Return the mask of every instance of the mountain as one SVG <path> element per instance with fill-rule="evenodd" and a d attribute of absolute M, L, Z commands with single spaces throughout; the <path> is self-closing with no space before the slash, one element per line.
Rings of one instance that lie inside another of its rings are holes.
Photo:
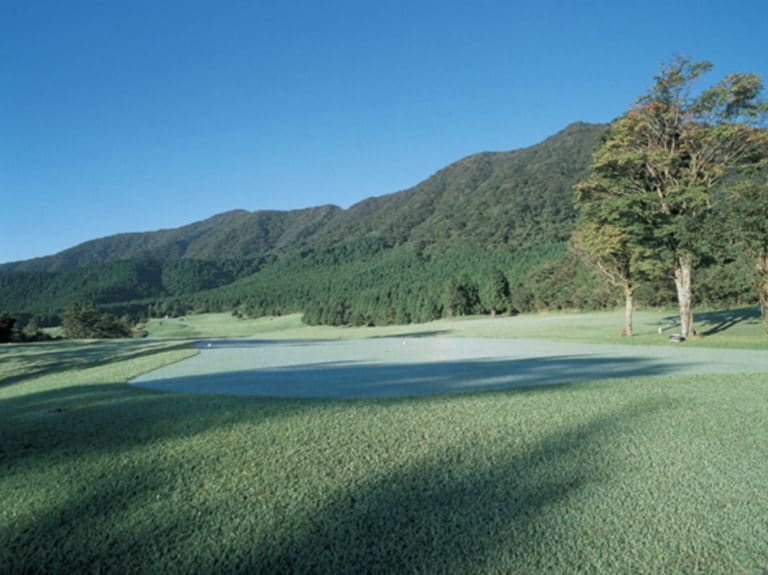
<path fill-rule="evenodd" d="M 0 271 L 64 271 L 121 260 L 138 259 L 170 260 L 184 258 L 207 260 L 244 258 L 301 244 L 304 237 L 312 234 L 325 225 L 341 209 L 335 206 L 323 206 L 314 208 L 291 211 L 266 211 L 250 212 L 243 210 L 236 210 L 220 214 L 203 221 L 190 224 L 179 228 L 141 233 L 125 233 L 89 241 L 54 255 L 0 265 Z"/>
<path fill-rule="evenodd" d="M 480 248 L 527 247 L 543 242 L 562 241 L 568 236 L 573 219 L 572 186 L 586 173 L 591 151 L 604 129 L 602 125 L 576 123 L 534 147 L 510 152 L 477 154 L 463 159 L 443 169 L 411 189 L 362 201 L 346 210 L 330 205 L 291 211 L 231 211 L 180 228 L 142 233 L 127 233 L 89 241 L 54 255 L 0 265 L 0 271 L 60 271 L 128 259 L 166 260 L 184 258 L 207 260 L 252 258 L 266 253 L 286 253 L 309 248 L 328 247 L 355 237 L 377 237 L 393 247 L 410 243 L 447 250 L 458 245 L 469 245 Z"/>
<path fill-rule="evenodd" d="M 144 309 L 154 313 L 167 311 L 171 297 L 174 308 L 229 309 L 248 306 L 254 314 L 303 310 L 310 304 L 325 308 L 330 299 L 349 309 L 366 292 L 378 318 L 384 313 L 394 316 L 398 298 L 419 297 L 432 315 L 441 311 L 441 295 L 449 278 L 445 274 L 474 269 L 477 275 L 491 265 L 512 270 L 521 261 L 529 262 L 524 270 L 564 257 L 564 243 L 571 233 L 575 216 L 572 203 L 572 186 L 586 175 L 594 147 L 606 126 L 574 123 L 536 146 L 509 152 L 482 152 L 457 161 L 410 189 L 364 200 L 346 209 L 330 205 L 291 211 L 231 211 L 180 228 L 143 233 L 127 233 L 89 241 L 51 256 L 0 265 L 0 310 L 56 315 L 69 300 L 86 299 L 121 309 Z M 272 294 L 280 284 L 283 295 Z M 419 295 L 410 286 L 421 286 Z"/>

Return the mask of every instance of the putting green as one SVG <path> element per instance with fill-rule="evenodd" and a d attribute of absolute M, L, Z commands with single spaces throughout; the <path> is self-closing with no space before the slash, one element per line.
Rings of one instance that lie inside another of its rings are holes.
<path fill-rule="evenodd" d="M 339 341 L 213 340 L 199 343 L 200 353 L 194 357 L 133 379 L 130 384 L 155 390 L 214 394 L 325 398 L 392 397 L 490 390 L 594 380 L 685 373 L 745 373 L 768 372 L 768 351 L 703 349 L 673 344 L 658 346 L 633 346 L 573 343 L 528 339 L 483 339 L 427 337 L 397 337 Z"/>

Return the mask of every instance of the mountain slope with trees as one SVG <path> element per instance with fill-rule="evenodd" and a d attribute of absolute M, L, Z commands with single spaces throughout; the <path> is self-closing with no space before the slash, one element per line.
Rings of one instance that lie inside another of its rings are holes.
<path fill-rule="evenodd" d="M 87 242 L 51 256 L 0 265 L 0 271 L 37 271 L 56 272 L 130 259 L 143 259 L 161 261 L 186 258 L 199 260 L 256 259 L 266 254 L 276 255 L 311 249 L 323 249 L 360 237 L 379 237 L 389 248 L 406 244 L 447 250 L 467 244 L 480 249 L 497 248 L 521 249 L 545 242 L 562 241 L 569 235 L 574 215 L 570 197 L 572 184 L 586 174 L 591 152 L 605 126 L 578 123 L 570 126 L 541 144 L 513 152 L 477 154 L 456 162 L 409 190 L 364 200 L 345 210 L 331 205 L 291 211 L 231 211 L 180 228 L 153 232 L 121 234 Z"/>
<path fill-rule="evenodd" d="M 499 313 L 569 307 L 597 308 L 616 305 L 618 293 L 566 250 L 576 220 L 572 187 L 588 175 L 593 151 L 605 132 L 606 126 L 576 123 L 534 147 L 508 152 L 475 154 L 450 165 L 411 189 L 365 200 L 345 209 L 330 205 L 291 211 L 232 211 L 176 229 L 114 236 L 90 241 L 55 255 L 0 265 L 0 310 L 7 310 L 24 321 L 32 317 L 42 326 L 60 321 L 63 311 L 73 303 L 96 304 L 116 315 L 134 318 L 182 314 L 194 311 L 232 311 L 237 314 L 256 315 L 303 312 L 308 323 L 354 324 L 403 323 L 477 312 Z M 736 303 L 747 291 L 738 281 L 724 289 L 719 285 L 710 288 L 703 281 L 701 293 Z M 651 304 L 667 303 L 673 294 L 662 286 L 639 286 L 638 297 Z"/>

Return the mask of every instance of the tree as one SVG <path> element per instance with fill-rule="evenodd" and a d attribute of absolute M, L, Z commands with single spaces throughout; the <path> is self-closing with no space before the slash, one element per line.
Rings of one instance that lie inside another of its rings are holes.
<path fill-rule="evenodd" d="M 16 318 L 5 312 L 0 315 L 0 343 L 6 343 L 11 341 L 13 334 L 13 329 L 16 323 Z"/>
<path fill-rule="evenodd" d="M 473 314 L 477 311 L 480 301 L 477 284 L 470 279 L 468 275 L 464 274 L 458 278 L 455 277 L 450 280 L 446 289 L 445 300 L 445 307 L 449 316 L 456 316 Z"/>
<path fill-rule="evenodd" d="M 640 256 L 643 252 L 641 246 L 630 237 L 626 230 L 598 216 L 595 208 L 601 205 L 598 198 L 589 193 L 599 188 L 584 186 L 579 188 L 577 204 L 582 204 L 579 221 L 571 239 L 570 248 L 589 265 L 597 269 L 614 286 L 622 289 L 625 298 L 624 321 L 621 331 L 621 336 L 633 336 L 634 293 L 637 286 L 637 278 L 640 273 Z"/>
<path fill-rule="evenodd" d="M 728 226 L 734 234 L 734 246 L 738 252 L 746 254 L 754 263 L 753 273 L 760 306 L 764 333 L 768 338 L 768 175 L 764 174 L 756 178 L 750 178 L 740 182 L 729 189 L 728 214 Z"/>
<path fill-rule="evenodd" d="M 69 339 L 87 339 L 132 337 L 131 331 L 129 327 L 110 314 L 91 304 L 73 303 L 68 306 L 62 316 L 62 325 L 65 337 Z"/>
<path fill-rule="evenodd" d="M 711 63 L 679 58 L 662 69 L 650 91 L 641 97 L 630 111 L 613 123 L 609 135 L 594 155 L 592 172 L 610 184 L 605 188 L 612 197 L 611 204 L 618 212 L 617 225 L 632 238 L 640 239 L 647 253 L 653 253 L 660 268 L 673 277 L 676 288 L 682 336 L 687 338 L 694 334 L 692 307 L 692 281 L 695 262 L 706 247 L 707 237 L 703 232 L 707 214 L 714 204 L 714 190 L 727 178 L 754 161 L 762 134 L 758 127 L 768 108 L 759 97 L 763 87 L 760 78 L 753 74 L 731 74 L 715 85 L 693 96 L 693 87 L 700 76 L 711 69 Z M 632 222 L 630 231 L 626 222 Z"/>
<path fill-rule="evenodd" d="M 497 312 L 503 312 L 508 309 L 510 302 L 510 288 L 508 280 L 502 271 L 497 268 L 493 268 L 488 274 L 485 279 L 483 294 L 483 302 L 486 308 L 490 310 L 491 316 L 495 317 Z"/>

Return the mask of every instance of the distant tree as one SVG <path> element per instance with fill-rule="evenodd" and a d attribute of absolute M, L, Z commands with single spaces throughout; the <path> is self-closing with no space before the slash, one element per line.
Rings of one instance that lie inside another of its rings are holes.
<path fill-rule="evenodd" d="M 0 315 L 0 343 L 5 343 L 10 342 L 13 336 L 13 330 L 16 323 L 16 318 L 5 312 Z"/>
<path fill-rule="evenodd" d="M 131 331 L 129 327 L 110 314 L 91 304 L 83 303 L 73 303 L 68 306 L 62 316 L 62 326 L 65 337 L 69 339 L 91 339 L 132 337 Z"/>
<path fill-rule="evenodd" d="M 38 322 L 35 318 L 31 318 L 23 328 L 21 331 L 21 335 L 25 341 L 36 341 L 40 339 L 44 339 L 44 333 L 40 330 Z"/>
<path fill-rule="evenodd" d="M 752 260 L 754 282 L 760 304 L 764 333 L 768 338 L 768 175 L 764 174 L 760 177 L 747 179 L 729 188 L 729 200 L 727 204 L 729 213 L 728 226 L 734 234 L 734 246 L 739 253 L 744 253 Z"/>
<path fill-rule="evenodd" d="M 495 317 L 497 313 L 502 313 L 508 310 L 510 305 L 510 288 L 508 279 L 499 268 L 494 268 L 486 275 L 483 287 L 482 300 L 484 307 L 489 310 L 492 317 Z"/>
<path fill-rule="evenodd" d="M 713 204 L 713 193 L 725 179 L 755 160 L 755 151 L 762 136 L 755 126 L 763 117 L 767 105 L 758 98 L 763 87 L 759 76 L 752 74 L 731 74 L 714 86 L 693 97 L 693 86 L 700 76 L 711 69 L 711 63 L 680 58 L 663 68 L 649 92 L 641 97 L 630 111 L 612 125 L 609 135 L 594 156 L 592 171 L 610 181 L 608 189 L 613 196 L 613 206 L 622 213 L 618 225 L 630 220 L 644 227 L 644 233 L 630 235 L 644 238 L 648 250 L 672 277 L 676 286 L 682 335 L 687 338 L 693 334 L 692 281 L 694 264 L 708 243 L 703 224 Z"/>
<path fill-rule="evenodd" d="M 446 288 L 445 297 L 445 307 L 448 312 L 449 316 L 456 316 L 469 315 L 477 312 L 480 302 L 478 287 L 476 283 L 470 279 L 468 275 L 464 274 L 459 277 L 455 277 L 450 280 Z"/>

